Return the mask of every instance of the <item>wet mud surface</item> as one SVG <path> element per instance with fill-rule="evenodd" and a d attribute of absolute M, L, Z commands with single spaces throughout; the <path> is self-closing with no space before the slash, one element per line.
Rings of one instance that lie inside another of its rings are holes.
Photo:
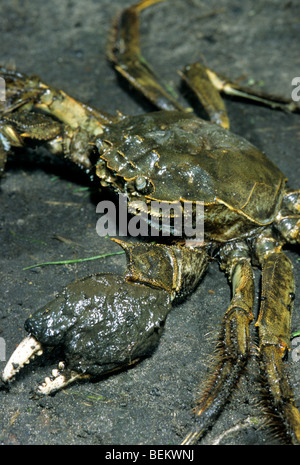
<path fill-rule="evenodd" d="M 133 368 L 95 382 L 75 384 L 51 397 L 35 398 L 33 390 L 56 365 L 58 361 L 44 357 L 26 367 L 13 383 L 9 392 L 0 391 L 0 444 L 154 444 L 179 444 L 194 423 L 191 411 L 200 383 L 207 377 L 209 359 L 213 352 L 222 316 L 229 302 L 230 292 L 226 278 L 213 263 L 199 288 L 187 301 L 174 308 L 168 318 L 160 344 L 154 354 Z M 95 272 L 123 270 L 125 256 L 114 256 L 96 261 L 60 266 L 46 266 L 24 271 L 23 267 L 42 262 L 81 258 L 119 250 L 118 245 L 96 234 L 96 203 L 110 194 L 88 190 L 88 180 L 70 167 L 59 163 L 43 150 L 39 149 L 11 158 L 0 188 L 0 242 L 1 252 L 0 275 L 0 336 L 5 339 L 7 359 L 24 335 L 23 322 L 32 312 L 51 300 L 57 291 L 76 279 Z M 177 70 L 189 62 L 201 60 L 213 69 L 233 79 L 245 78 L 243 82 L 254 81 L 270 92 L 290 96 L 292 78 L 299 75 L 299 49 L 298 45 L 300 13 L 299 3 L 295 1 L 255 1 L 214 0 L 210 2 L 175 0 L 157 5 L 143 13 L 141 27 L 143 54 L 159 75 L 179 93 L 181 86 Z M 115 14 L 131 1 L 53 1 L 48 3 L 2 0 L 0 7 L 1 61 L 3 65 L 13 65 L 23 73 L 38 74 L 43 80 L 81 100 L 112 113 L 118 110 L 131 115 L 153 110 L 151 106 L 116 75 L 105 55 L 110 27 Z M 300 171 L 299 154 L 300 122 L 299 115 L 291 115 L 258 106 L 226 99 L 233 131 L 244 136 L 261 149 L 287 174 L 290 186 L 299 187 Z M 254 359 L 237 391 L 212 429 L 203 440 L 203 444 L 278 444 L 262 426 L 261 409 L 258 404 L 258 388 Z M 300 361 L 291 362 L 291 373 L 297 400 L 300 394 Z M 299 297 L 296 297 L 292 331 L 300 330 Z M 293 251 L 287 251 L 295 267 L 297 289 L 300 282 L 298 255 Z M 259 285 L 259 271 L 255 270 L 256 281 Z M 6 362 L 0 361 L 1 371 Z M 254 324 L 252 330 L 255 341 Z"/>

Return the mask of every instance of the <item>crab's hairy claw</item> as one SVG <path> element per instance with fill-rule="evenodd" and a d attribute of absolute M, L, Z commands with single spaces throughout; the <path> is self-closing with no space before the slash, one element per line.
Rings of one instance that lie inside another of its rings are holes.
<path fill-rule="evenodd" d="M 123 276 L 105 273 L 89 276 L 69 285 L 51 302 L 29 317 L 25 323 L 25 329 L 30 334 L 17 349 L 5 369 L 4 380 L 10 379 L 33 354 L 40 352 L 42 347 L 59 347 L 64 355 L 64 363 L 59 365 L 38 389 L 39 394 L 47 394 L 56 391 L 76 380 L 104 374 L 132 364 L 149 354 L 156 345 L 162 333 L 164 322 L 171 308 L 172 300 L 185 296 L 195 288 L 207 268 L 208 260 L 206 253 L 178 246 L 164 246 L 153 244 L 129 244 L 116 240 L 125 249 L 128 262 L 127 270 Z M 153 266 L 156 270 L 154 274 L 149 273 Z"/>
<path fill-rule="evenodd" d="M 248 259 L 245 258 L 240 260 L 234 265 L 231 278 L 233 290 L 233 296 L 231 303 L 224 316 L 219 345 L 219 354 L 214 371 L 209 380 L 206 388 L 195 410 L 196 418 L 196 425 L 193 431 L 189 433 L 182 443 L 184 445 L 188 445 L 195 444 L 198 440 L 212 425 L 220 413 L 225 404 L 228 400 L 237 384 L 248 360 L 250 351 L 249 325 L 253 318 L 252 310 L 254 299 L 254 293 L 253 272 Z"/>
<path fill-rule="evenodd" d="M 42 355 L 43 351 L 41 343 L 37 341 L 35 337 L 29 334 L 17 347 L 11 356 L 4 369 L 2 376 L 2 381 L 6 382 L 10 381 L 19 371 L 24 365 L 28 363 L 37 355 Z"/>
<path fill-rule="evenodd" d="M 259 350 L 259 357 L 263 382 L 263 401 L 273 427 L 283 437 L 294 444 L 300 444 L 300 414 L 295 404 L 292 388 L 286 366 L 283 358 L 290 346 L 290 328 L 295 286 L 292 265 L 288 257 L 281 250 L 275 250 L 262 260 L 262 297 L 259 318 L 256 324 L 258 328 L 260 341 Z"/>
<path fill-rule="evenodd" d="M 61 348 L 67 369 L 86 375 L 98 376 L 130 364 L 133 360 L 146 356 L 157 343 L 162 332 L 164 321 L 171 307 L 170 294 L 162 289 L 153 288 L 144 284 L 126 281 L 123 276 L 112 274 L 97 274 L 82 279 L 67 286 L 62 292 L 58 294 L 56 299 L 32 315 L 25 323 L 25 329 L 35 337 L 44 346 Z"/>

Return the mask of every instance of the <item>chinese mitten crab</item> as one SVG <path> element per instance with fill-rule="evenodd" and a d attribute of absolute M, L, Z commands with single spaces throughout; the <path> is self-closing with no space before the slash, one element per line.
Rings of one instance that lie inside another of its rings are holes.
<path fill-rule="evenodd" d="M 265 409 L 273 418 L 286 440 L 296 444 L 300 444 L 300 418 L 283 358 L 289 349 L 291 317 L 295 290 L 292 264 L 283 251 L 283 245 L 300 243 L 300 191 L 286 189 L 286 177 L 266 156 L 244 139 L 230 132 L 227 114 L 219 92 L 250 98 L 271 106 L 293 111 L 299 108 L 281 99 L 250 92 L 226 80 L 201 64 L 188 65 L 181 75 L 201 101 L 211 121 L 204 121 L 184 109 L 163 89 L 141 57 L 138 38 L 139 12 L 145 8 L 162 0 L 144 0 L 122 13 L 114 30 L 114 39 L 110 56 L 117 70 L 161 110 L 140 116 L 110 115 L 74 100 L 62 91 L 46 85 L 36 76 L 28 77 L 16 72 L 0 69 L 6 83 L 7 101 L 0 120 L 0 169 L 4 171 L 7 153 L 12 148 L 34 143 L 45 143 L 50 152 L 68 158 L 106 186 L 127 195 L 129 212 L 148 215 L 151 226 L 151 201 L 159 201 L 161 205 L 179 204 L 182 217 L 185 204 L 189 205 L 193 214 L 200 203 L 204 205 L 204 242 L 185 244 L 184 234 L 173 244 L 133 244 L 117 241 L 125 249 L 128 262 L 125 275 L 103 273 L 88 277 L 67 286 L 54 300 L 32 315 L 24 324 L 29 334 L 13 353 L 2 374 L 3 383 L 10 382 L 22 366 L 46 347 L 60 346 L 65 358 L 39 388 L 39 392 L 48 394 L 79 378 L 88 378 L 104 374 L 134 363 L 151 352 L 157 343 L 172 302 L 184 298 L 197 286 L 211 260 L 216 259 L 227 275 L 232 288 L 232 299 L 223 319 L 217 362 L 206 389 L 195 408 L 195 428 L 186 437 L 182 444 L 194 444 L 214 422 L 236 385 L 247 363 L 250 352 L 249 326 L 253 319 L 254 291 L 253 265 L 262 267 L 260 312 L 256 325 L 259 333 L 258 356 L 265 393 Z M 169 209 L 170 225 L 176 219 Z"/>

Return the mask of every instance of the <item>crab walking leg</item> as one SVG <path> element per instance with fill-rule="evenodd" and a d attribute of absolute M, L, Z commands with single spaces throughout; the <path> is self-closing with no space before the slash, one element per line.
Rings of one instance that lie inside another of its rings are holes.
<path fill-rule="evenodd" d="M 195 93 L 207 112 L 211 120 L 225 128 L 229 129 L 229 120 L 224 103 L 220 93 L 231 96 L 257 102 L 262 105 L 285 111 L 300 112 L 300 106 L 289 99 L 279 96 L 274 96 L 266 93 L 259 90 L 244 86 L 241 86 L 220 75 L 198 62 L 186 66 L 181 74 L 183 78 Z"/>
<path fill-rule="evenodd" d="M 36 75 L 29 76 L 0 67 L 0 74 L 6 82 L 6 105 L 3 114 L 7 115 L 16 109 L 29 111 L 34 108 L 42 110 L 54 116 L 61 122 L 66 124 L 74 129 L 79 126 L 90 133 L 96 135 L 102 132 L 102 125 L 113 121 L 115 117 L 104 112 L 97 110 L 91 106 L 74 99 L 63 91 L 50 86 L 45 83 Z"/>
<path fill-rule="evenodd" d="M 175 110 L 184 111 L 184 109 L 170 93 L 159 83 L 159 79 L 143 58 L 141 53 L 139 39 L 139 14 L 143 9 L 166 0 L 143 0 L 135 5 L 124 10 L 121 14 L 114 29 L 114 35 L 111 48 L 109 52 L 109 58 L 114 64 L 117 71 L 124 77 L 140 92 L 157 107 L 163 110 Z"/>
<path fill-rule="evenodd" d="M 92 150 L 92 146 L 89 142 L 89 133 L 83 130 L 73 129 L 61 123 L 56 121 L 50 116 L 42 114 L 36 114 L 33 112 L 24 111 L 19 113 L 3 116 L 0 120 L 0 175 L 4 172 L 7 155 L 11 147 L 21 147 L 30 141 L 35 144 L 44 142 L 50 152 L 55 155 L 64 156 L 69 158 L 76 164 L 82 168 L 88 170 L 92 167 L 89 156 Z"/>
<path fill-rule="evenodd" d="M 229 130 L 230 123 L 225 104 L 218 89 L 215 85 L 213 79 L 212 81 L 209 71 L 211 71 L 200 63 L 194 63 L 186 66 L 180 74 L 185 81 L 195 94 L 207 113 L 211 121 Z"/>
<path fill-rule="evenodd" d="M 249 86 L 242 86 L 215 72 L 208 68 L 205 68 L 209 78 L 217 90 L 227 95 L 239 98 L 250 100 L 269 107 L 273 109 L 277 109 L 285 111 L 298 112 L 300 111 L 300 106 L 295 102 L 289 98 L 273 95 L 258 89 L 254 89 Z M 195 65 L 198 66 L 197 62 Z"/>
<path fill-rule="evenodd" d="M 294 294 L 294 280 L 291 262 L 282 251 L 275 249 L 274 252 L 268 254 L 262 261 L 262 295 L 259 318 L 256 324 L 258 328 L 260 341 L 259 346 L 259 357 L 262 375 L 265 383 L 265 389 L 269 395 L 264 396 L 266 403 L 266 409 L 281 435 L 285 435 L 292 443 L 300 444 L 300 414 L 295 404 L 291 384 L 283 358 L 290 345 L 290 336 L 291 316 Z"/>
<path fill-rule="evenodd" d="M 195 444 L 213 423 L 221 411 L 237 384 L 247 362 L 249 355 L 250 348 L 249 325 L 253 318 L 252 310 L 254 299 L 254 293 L 253 272 L 249 260 L 245 258 L 237 261 L 232 270 L 231 277 L 233 296 L 231 303 L 224 316 L 219 346 L 220 351 L 218 360 L 214 372 L 208 381 L 208 385 L 201 398 L 195 410 L 197 424 L 194 430 L 189 433 L 182 443 L 182 445 L 188 445 Z"/>
<path fill-rule="evenodd" d="M 139 15 L 141 11 L 155 4 L 166 0 L 143 0 L 138 3 L 124 10 L 116 22 L 113 32 L 112 43 L 108 54 L 110 59 L 114 64 L 116 70 L 150 101 L 157 107 L 164 110 L 185 110 L 159 80 L 159 78 L 151 68 L 142 55 L 140 47 L 139 34 Z M 195 93 L 207 112 L 211 120 L 224 127 L 229 129 L 229 121 L 225 106 L 220 95 L 220 92 L 228 95 L 255 101 L 261 104 L 286 111 L 300 111 L 300 106 L 291 100 L 279 96 L 275 96 L 247 87 L 240 86 L 199 63 L 186 66 L 181 75 Z"/>
<path fill-rule="evenodd" d="M 273 96 L 251 88 L 243 87 L 214 72 L 200 63 L 196 62 L 186 66 L 180 74 L 196 95 L 206 111 L 211 121 L 229 130 L 230 124 L 224 101 L 221 96 L 221 93 L 236 97 L 254 101 L 267 106 L 285 111 L 300 111 L 300 106 L 290 100 L 284 98 L 279 96 Z"/>
<path fill-rule="evenodd" d="M 74 163 L 88 171 L 92 166 L 89 156 L 93 150 L 92 140 L 103 133 L 104 125 L 119 121 L 119 116 L 112 116 L 97 110 L 90 106 L 75 100 L 64 92 L 49 86 L 41 81 L 38 76 L 28 76 L 1 68 L 0 74 L 5 80 L 7 85 L 6 90 L 7 97 L 6 106 L 0 117 L 0 175 L 4 170 L 7 154 L 11 147 L 22 147 L 29 140 L 36 142 L 46 142 L 48 150 L 52 153 L 70 158 Z"/>

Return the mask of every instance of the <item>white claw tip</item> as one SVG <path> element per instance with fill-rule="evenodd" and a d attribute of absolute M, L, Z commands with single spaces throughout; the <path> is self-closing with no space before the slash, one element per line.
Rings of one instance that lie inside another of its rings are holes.
<path fill-rule="evenodd" d="M 37 392 L 40 394 L 47 395 L 53 392 L 55 392 L 63 388 L 69 384 L 80 378 L 84 378 L 85 376 L 80 374 L 76 372 L 71 371 L 65 374 L 60 371 L 64 369 L 65 365 L 62 361 L 58 364 L 59 369 L 52 369 L 52 377 L 46 377 L 44 381 L 38 388 Z"/>
<path fill-rule="evenodd" d="M 6 382 L 12 379 L 25 364 L 29 363 L 35 356 L 35 354 L 40 355 L 43 353 L 42 346 L 33 336 L 29 335 L 19 344 L 11 356 L 4 369 L 2 376 L 2 381 Z"/>

